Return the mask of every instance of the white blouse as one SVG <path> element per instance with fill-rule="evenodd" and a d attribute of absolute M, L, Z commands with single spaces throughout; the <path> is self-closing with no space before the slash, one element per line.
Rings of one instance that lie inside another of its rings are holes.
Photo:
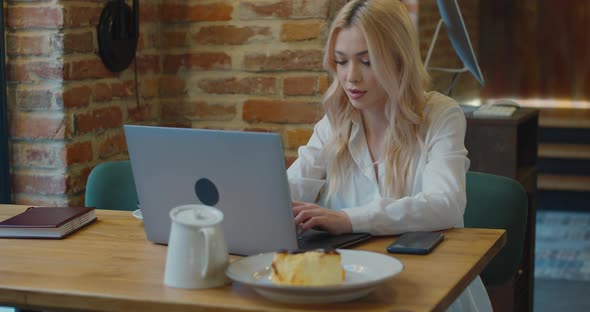
<path fill-rule="evenodd" d="M 424 144 L 418 144 L 411 165 L 412 174 L 407 184 L 406 196 L 399 198 L 387 197 L 384 188 L 385 182 L 385 166 L 383 162 L 378 162 L 378 176 L 376 176 L 366 140 L 362 120 L 359 113 L 353 120 L 350 139 L 348 145 L 354 163 L 342 188 L 331 197 L 327 199 L 327 163 L 326 154 L 321 151 L 332 135 L 329 121 L 326 116 L 315 125 L 314 132 L 307 145 L 299 147 L 298 158 L 287 171 L 293 199 L 308 202 L 316 202 L 323 207 L 344 211 L 349 215 L 354 232 L 369 232 L 375 235 L 390 235 L 413 231 L 431 231 L 463 226 L 463 214 L 466 206 L 465 177 L 470 164 L 464 144 L 466 123 L 463 111 L 454 100 L 435 92 L 430 92 L 425 110 L 425 122 L 420 132 Z M 449 311 L 493 311 L 481 279 L 478 276 L 449 309 Z"/>

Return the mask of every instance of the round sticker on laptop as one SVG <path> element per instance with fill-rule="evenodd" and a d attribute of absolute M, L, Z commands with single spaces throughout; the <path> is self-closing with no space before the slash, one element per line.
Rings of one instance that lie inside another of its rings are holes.
<path fill-rule="evenodd" d="M 195 192 L 197 197 L 204 205 L 213 206 L 218 203 L 219 199 L 219 193 L 214 183 L 210 180 L 206 178 L 202 178 L 197 180 L 195 184 Z"/>

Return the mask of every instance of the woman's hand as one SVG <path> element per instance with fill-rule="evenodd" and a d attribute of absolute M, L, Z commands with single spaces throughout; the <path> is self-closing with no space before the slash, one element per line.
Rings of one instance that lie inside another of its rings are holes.
<path fill-rule="evenodd" d="M 344 211 L 337 211 L 321 207 L 316 204 L 297 201 L 292 201 L 295 219 L 295 224 L 298 225 L 303 232 L 315 227 L 319 228 L 332 234 L 340 234 L 352 232 L 352 225 L 349 217 Z"/>

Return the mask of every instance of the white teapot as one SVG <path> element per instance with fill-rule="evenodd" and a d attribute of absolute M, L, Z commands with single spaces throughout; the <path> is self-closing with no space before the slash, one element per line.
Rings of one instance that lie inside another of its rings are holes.
<path fill-rule="evenodd" d="M 210 206 L 192 204 L 194 205 L 184 205 L 173 208 L 170 212 L 172 223 L 168 246 L 164 279 L 164 284 L 171 287 L 182 288 L 208 288 L 221 286 L 229 283 L 225 271 L 229 263 L 229 256 L 221 225 L 223 218 L 223 213 L 217 209 Z"/>

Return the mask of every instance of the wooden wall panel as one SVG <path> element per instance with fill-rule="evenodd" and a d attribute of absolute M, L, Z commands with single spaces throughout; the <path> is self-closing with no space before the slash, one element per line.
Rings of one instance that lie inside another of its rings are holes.
<path fill-rule="evenodd" d="M 498 0 L 494 1 L 481 1 L 480 6 L 480 34 L 479 39 L 482 71 L 486 79 L 486 85 L 482 91 L 482 96 L 486 98 L 508 97 L 527 98 L 547 98 L 581 100 L 590 100 L 590 1 L 584 0 L 552 1 L 538 0 Z"/>

